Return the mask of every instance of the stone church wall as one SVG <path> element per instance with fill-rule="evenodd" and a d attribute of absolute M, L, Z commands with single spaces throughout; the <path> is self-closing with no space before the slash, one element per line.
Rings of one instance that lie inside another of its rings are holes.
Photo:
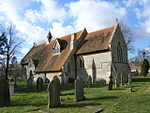
<path fill-rule="evenodd" d="M 121 81 L 122 78 L 124 82 L 126 82 L 128 78 L 128 76 L 130 73 L 130 69 L 128 64 L 128 60 L 127 47 L 125 41 L 121 32 L 120 28 L 119 26 L 114 34 L 114 37 L 111 42 L 112 63 L 112 71 L 113 79 L 114 79 L 118 78 L 118 82 L 122 82 Z"/>
<path fill-rule="evenodd" d="M 105 79 L 107 83 L 108 83 L 111 70 L 111 52 L 107 51 L 109 52 L 104 52 L 91 54 L 85 55 L 79 55 L 77 58 L 77 74 L 79 77 L 80 75 L 82 79 L 86 82 L 89 75 L 92 77 L 93 81 L 94 82 L 95 82 L 101 79 Z M 81 68 L 80 65 L 80 58 L 81 56 L 84 60 L 84 68 Z"/>

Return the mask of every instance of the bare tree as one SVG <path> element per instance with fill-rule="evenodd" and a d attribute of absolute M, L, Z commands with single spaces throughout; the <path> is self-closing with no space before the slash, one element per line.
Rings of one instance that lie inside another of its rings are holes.
<path fill-rule="evenodd" d="M 17 37 L 17 30 L 16 32 L 14 25 L 12 24 L 10 24 L 6 26 L 0 25 L 0 36 L 3 36 L 5 40 L 3 42 L 4 46 L 3 49 L 3 53 L 0 54 L 0 62 L 1 66 L 4 70 L 5 74 L 5 78 L 8 79 L 8 73 L 10 65 L 10 63 L 11 59 L 15 56 L 14 55 L 19 53 L 19 49 L 22 41 L 21 41 L 19 37 Z"/>
<path fill-rule="evenodd" d="M 126 26 L 123 22 L 118 23 L 120 24 L 121 29 L 124 36 L 125 40 L 126 43 L 128 48 L 128 52 L 133 53 L 135 50 L 132 44 L 133 40 L 132 35 L 133 37 L 133 35 L 130 28 Z"/>
<path fill-rule="evenodd" d="M 0 34 L 0 54 L 2 54 L 4 50 L 4 44 L 5 46 L 4 42 L 6 39 L 4 36 L 4 34 Z"/>

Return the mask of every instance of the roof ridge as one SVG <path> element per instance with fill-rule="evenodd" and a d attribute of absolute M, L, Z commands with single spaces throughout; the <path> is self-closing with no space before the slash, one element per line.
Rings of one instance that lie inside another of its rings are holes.
<path fill-rule="evenodd" d="M 87 33 L 90 34 L 95 33 L 100 31 L 104 31 L 108 29 L 115 28 L 117 26 L 115 25 L 108 27 L 94 31 Z"/>
<path fill-rule="evenodd" d="M 47 42 L 42 42 L 44 43 L 41 43 L 37 45 L 36 45 L 32 47 L 37 47 L 45 44 Z"/>
<path fill-rule="evenodd" d="M 57 38 L 55 39 L 60 39 L 73 34 L 75 33 L 82 32 L 84 30 L 79 30 L 79 31 L 68 34 Z"/>

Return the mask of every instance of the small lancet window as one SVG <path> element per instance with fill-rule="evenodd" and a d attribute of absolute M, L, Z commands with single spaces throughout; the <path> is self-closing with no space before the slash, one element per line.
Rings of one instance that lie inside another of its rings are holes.
<path fill-rule="evenodd" d="M 80 57 L 79 61 L 80 59 L 80 68 L 84 68 L 84 61 L 83 57 Z"/>
<path fill-rule="evenodd" d="M 122 49 L 120 42 L 118 42 L 117 49 L 117 54 L 118 62 L 123 62 L 123 58 Z"/>

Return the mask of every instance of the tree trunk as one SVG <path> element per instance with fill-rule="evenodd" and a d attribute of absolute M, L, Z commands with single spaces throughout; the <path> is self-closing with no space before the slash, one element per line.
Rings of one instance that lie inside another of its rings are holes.
<path fill-rule="evenodd" d="M 15 89 L 17 86 L 17 78 L 15 76 L 14 80 L 15 84 L 14 82 Z"/>
<path fill-rule="evenodd" d="M 5 74 L 6 80 L 8 80 L 8 76 L 9 64 L 9 58 L 10 60 L 8 53 L 7 54 L 7 58 L 6 65 Z"/>

